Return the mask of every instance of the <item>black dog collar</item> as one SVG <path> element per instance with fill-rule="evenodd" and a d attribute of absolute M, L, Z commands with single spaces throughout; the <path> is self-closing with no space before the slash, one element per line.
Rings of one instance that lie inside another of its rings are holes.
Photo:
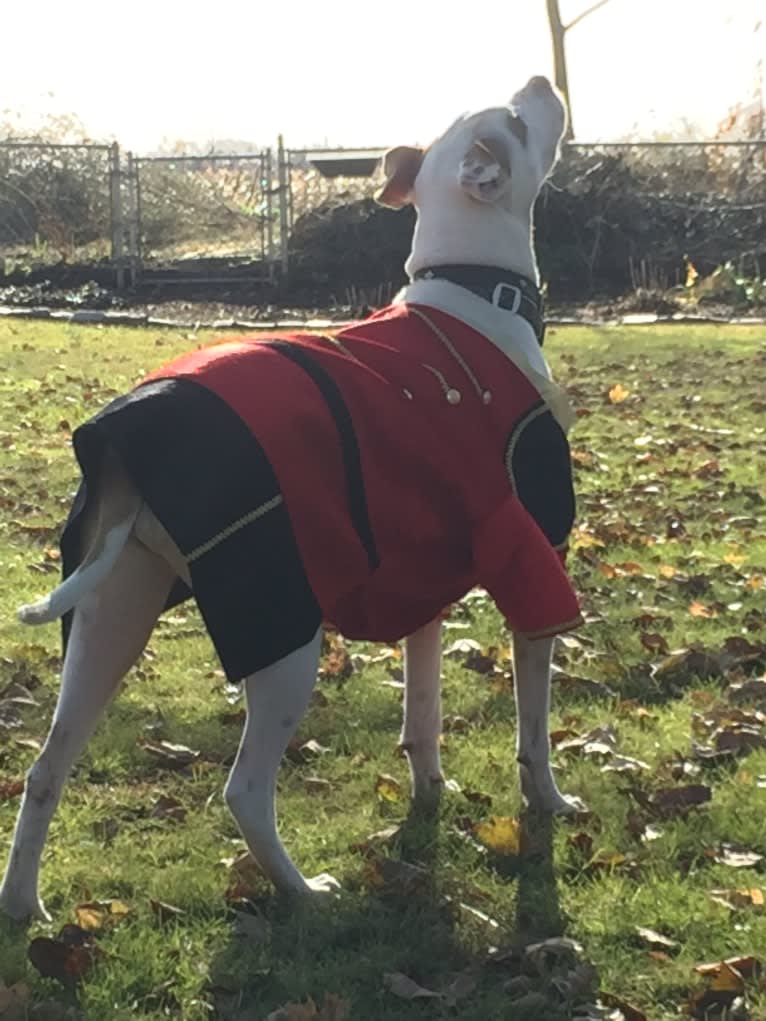
<path fill-rule="evenodd" d="M 532 327 L 541 346 L 544 338 L 545 324 L 543 317 L 543 300 L 537 285 L 528 278 L 504 268 L 465 264 L 451 264 L 421 268 L 414 275 L 414 280 L 433 279 L 444 279 L 463 287 L 501 309 L 515 312 L 524 318 Z"/>

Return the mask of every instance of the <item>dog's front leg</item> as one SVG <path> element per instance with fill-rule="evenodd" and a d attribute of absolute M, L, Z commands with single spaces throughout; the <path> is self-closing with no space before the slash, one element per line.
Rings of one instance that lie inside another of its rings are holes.
<path fill-rule="evenodd" d="M 441 768 L 439 742 L 442 722 L 440 688 L 441 644 L 441 622 L 437 618 L 407 638 L 405 645 L 405 676 L 404 719 L 400 745 L 407 754 L 411 775 L 413 800 L 420 805 L 431 806 L 438 801 L 444 785 L 444 779 Z"/>
<path fill-rule="evenodd" d="M 514 678 L 517 715 L 517 757 L 522 795 L 530 809 L 546 813 L 569 814 L 585 810 L 585 804 L 577 798 L 563 795 L 558 789 L 551 770 L 548 720 L 550 704 L 550 681 L 553 638 L 532 640 L 514 633 L 513 644 Z"/>
<path fill-rule="evenodd" d="M 277 775 L 282 757 L 306 710 L 316 679 L 321 648 L 322 632 L 321 627 L 311 641 L 272 665 L 248 676 L 244 681 L 247 710 L 247 718 L 238 753 L 225 789 L 225 799 L 237 822 L 250 851 L 266 875 L 280 892 L 300 894 L 331 889 L 339 884 L 326 873 L 308 881 L 304 878 L 286 853 L 278 835 L 275 799 Z"/>

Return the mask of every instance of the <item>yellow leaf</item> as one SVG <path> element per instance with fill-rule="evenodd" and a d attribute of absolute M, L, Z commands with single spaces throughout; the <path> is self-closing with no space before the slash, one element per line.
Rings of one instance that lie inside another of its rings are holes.
<path fill-rule="evenodd" d="M 570 546 L 573 549 L 589 548 L 596 547 L 603 548 L 605 544 L 594 535 L 580 528 L 577 528 L 573 531 Z"/>
<path fill-rule="evenodd" d="M 115 924 L 123 919 L 130 913 L 131 909 L 128 905 L 119 900 L 110 900 L 108 901 L 95 901 L 83 903 L 75 907 L 74 911 L 77 923 L 81 928 L 87 931 L 97 931 L 101 929 L 107 924 Z"/>
<path fill-rule="evenodd" d="M 614 404 L 623 402 L 630 394 L 630 391 L 622 386 L 622 384 L 617 383 L 608 391 L 609 400 Z"/>
<path fill-rule="evenodd" d="M 661 565 L 658 572 L 661 577 L 668 579 L 674 578 L 676 576 L 677 572 L 676 568 L 671 565 Z"/>
<path fill-rule="evenodd" d="M 689 288 L 693 287 L 699 276 L 699 274 L 690 259 L 686 258 L 686 273 L 685 286 Z"/>
<path fill-rule="evenodd" d="M 481 844 L 494 853 L 506 855 L 519 855 L 521 843 L 521 826 L 518 819 L 513 817 L 497 816 L 492 816 L 486 821 L 473 824 L 473 830 L 474 834 Z"/>
<path fill-rule="evenodd" d="M 760 575 L 753 575 L 745 583 L 746 587 L 754 591 L 760 590 L 764 585 L 764 576 Z"/>
<path fill-rule="evenodd" d="M 713 618 L 717 615 L 713 610 L 698 601 L 695 601 L 690 604 L 689 609 L 690 615 L 700 618 Z"/>
<path fill-rule="evenodd" d="M 723 559 L 725 563 L 735 566 L 740 566 L 748 559 L 747 555 L 730 552 L 726 554 Z"/>
<path fill-rule="evenodd" d="M 385 801 L 394 802 L 401 800 L 402 794 L 402 789 L 400 784 L 394 777 L 387 774 L 379 774 L 376 780 L 375 787 L 376 794 Z"/>

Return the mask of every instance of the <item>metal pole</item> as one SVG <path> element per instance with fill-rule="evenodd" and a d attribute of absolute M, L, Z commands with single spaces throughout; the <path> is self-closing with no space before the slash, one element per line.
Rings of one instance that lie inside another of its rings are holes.
<path fill-rule="evenodd" d="M 110 166 L 109 177 L 111 214 L 112 249 L 111 254 L 112 262 L 116 269 L 116 285 L 119 290 L 123 290 L 125 283 L 125 275 L 123 262 L 124 250 L 124 224 L 122 207 L 120 153 L 119 144 L 115 142 L 110 148 L 109 153 Z"/>
<path fill-rule="evenodd" d="M 281 278 L 281 285 L 283 289 L 287 289 L 289 264 L 288 252 L 289 216 L 289 193 L 290 187 L 288 170 L 285 153 L 283 136 L 279 134 L 278 139 L 278 182 L 279 198 L 280 232 Z"/>
<path fill-rule="evenodd" d="M 270 148 L 265 151 L 263 167 L 263 180 L 265 189 L 266 201 L 267 258 L 269 283 L 274 284 L 274 248 L 273 225 L 273 205 L 272 152 Z"/>
<path fill-rule="evenodd" d="M 128 219 L 129 262 L 130 261 L 129 271 L 131 287 L 135 287 L 138 279 L 140 258 L 139 251 L 138 211 L 136 190 L 137 186 L 137 165 L 132 153 L 128 151 L 127 160 L 128 202 L 129 206 Z"/>

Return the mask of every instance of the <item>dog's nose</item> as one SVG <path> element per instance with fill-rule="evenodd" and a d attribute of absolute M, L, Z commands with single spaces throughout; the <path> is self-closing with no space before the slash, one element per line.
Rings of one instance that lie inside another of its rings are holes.
<path fill-rule="evenodd" d="M 548 91 L 552 91 L 552 87 L 548 78 L 544 76 L 533 76 L 528 83 L 528 89 L 541 93 Z"/>

